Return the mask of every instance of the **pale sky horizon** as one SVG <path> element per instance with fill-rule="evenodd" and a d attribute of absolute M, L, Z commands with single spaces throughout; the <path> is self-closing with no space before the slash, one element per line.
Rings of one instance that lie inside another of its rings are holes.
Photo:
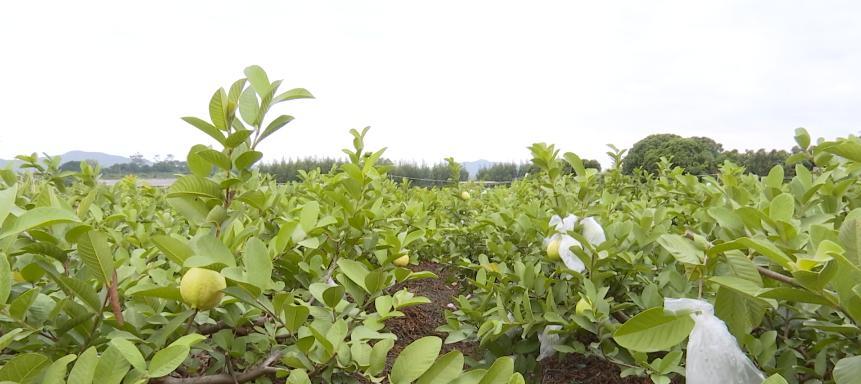
<path fill-rule="evenodd" d="M 861 24 L 856 22 L 861 3 L 846 1 L 807 2 L 799 1 L 628 1 L 606 2 L 556 1 L 317 1 L 166 1 L 132 2 L 79 0 L 7 2 L 0 7 L 0 73 L 4 86 L 0 98 L 4 120 L 0 133 L 0 159 L 33 152 L 58 154 L 71 150 L 97 151 L 126 156 L 139 152 L 148 157 L 170 154 L 182 159 L 193 144 L 214 144 L 207 136 L 180 120 L 182 116 L 207 117 L 208 100 L 217 87 L 228 87 L 248 65 L 260 64 L 272 79 L 284 79 L 283 88 L 304 87 L 318 98 L 280 104 L 273 112 L 291 114 L 297 118 L 262 146 L 265 161 L 304 156 L 341 156 L 341 149 L 350 146 L 349 129 L 371 126 L 367 145 L 371 150 L 387 146 L 386 158 L 433 163 L 451 155 L 458 160 L 522 161 L 529 159 L 528 145 L 544 141 L 607 165 L 607 142 L 625 149 L 648 134 L 661 133 L 711 137 L 727 149 L 792 148 L 794 128 L 805 126 L 816 139 L 858 134 L 861 121 Z"/>

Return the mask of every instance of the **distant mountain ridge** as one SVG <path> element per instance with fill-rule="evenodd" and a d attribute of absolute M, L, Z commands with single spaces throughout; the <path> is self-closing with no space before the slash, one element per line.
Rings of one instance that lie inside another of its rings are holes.
<path fill-rule="evenodd" d="M 62 159 L 61 164 L 70 161 L 79 161 L 90 160 L 98 162 L 103 167 L 109 167 L 112 165 L 122 163 L 130 163 L 131 159 L 127 157 L 109 154 L 101 152 L 92 152 L 73 150 L 60 155 L 58 156 Z M 20 161 L 16 160 L 8 160 L 0 159 L 0 167 L 5 167 L 8 163 L 12 162 L 16 168 Z"/>

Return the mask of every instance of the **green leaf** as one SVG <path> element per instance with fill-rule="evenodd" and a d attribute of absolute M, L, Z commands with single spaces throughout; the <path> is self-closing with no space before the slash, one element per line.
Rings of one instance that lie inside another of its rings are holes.
<path fill-rule="evenodd" d="M 730 250 L 743 249 L 751 249 L 756 251 L 788 270 L 793 270 L 792 264 L 793 260 L 783 252 L 772 244 L 764 240 L 743 237 L 732 241 L 721 243 L 709 248 L 708 252 L 709 258 Z"/>
<path fill-rule="evenodd" d="M 248 80 L 255 91 L 260 95 L 264 95 L 268 93 L 270 89 L 271 84 L 265 71 L 259 66 L 254 65 L 245 68 L 244 72 Z"/>
<path fill-rule="evenodd" d="M 311 380 L 304 369 L 295 369 L 291 370 L 286 382 L 288 384 L 311 384 Z"/>
<path fill-rule="evenodd" d="M 244 129 L 233 132 L 227 139 L 225 145 L 228 148 L 235 148 L 244 143 L 249 138 L 253 131 Z"/>
<path fill-rule="evenodd" d="M 861 267 L 861 220 L 854 219 L 844 221 L 840 228 L 839 237 L 840 244 L 844 249 L 846 258 L 855 265 Z"/>
<path fill-rule="evenodd" d="M 234 255 L 221 240 L 215 237 L 213 233 L 209 232 L 204 235 L 195 238 L 191 244 L 195 255 L 185 260 L 184 266 L 189 267 L 206 267 L 220 264 L 225 266 L 236 267 L 236 260 Z"/>
<path fill-rule="evenodd" d="M 506 384 L 512 376 L 514 368 L 514 359 L 510 357 L 500 357 L 488 368 L 485 374 L 482 378 L 479 384 Z"/>
<path fill-rule="evenodd" d="M 90 347 L 79 356 L 68 377 L 67 384 L 92 384 L 99 358 L 95 347 Z"/>
<path fill-rule="evenodd" d="M 117 349 L 117 350 L 125 359 L 129 363 L 136 369 L 142 372 L 146 372 L 147 368 L 145 359 L 136 346 L 131 341 L 121 338 L 113 338 L 111 341 L 111 345 Z"/>
<path fill-rule="evenodd" d="M 67 369 L 68 364 L 76 359 L 78 357 L 73 354 L 69 354 L 62 357 L 53 362 L 46 370 L 41 380 L 44 383 L 50 384 L 55 383 L 62 383 L 64 378 L 66 377 Z"/>
<path fill-rule="evenodd" d="M 208 179 L 193 175 L 187 175 L 177 179 L 168 190 L 167 197 L 195 197 L 221 199 L 222 195 L 221 187 L 216 183 Z"/>
<path fill-rule="evenodd" d="M 564 160 L 570 164 L 575 171 L 578 176 L 585 176 L 586 172 L 585 171 L 585 167 L 582 162 L 581 158 L 574 153 L 570 152 L 566 152 L 563 156 Z"/>
<path fill-rule="evenodd" d="M 244 261 L 248 282 L 256 286 L 262 290 L 268 289 L 271 282 L 271 276 L 273 268 L 272 259 L 270 258 L 264 243 L 256 237 L 252 237 L 246 243 L 244 255 Z"/>
<path fill-rule="evenodd" d="M 337 263 L 340 270 L 345 275 L 352 281 L 367 291 L 368 290 L 365 285 L 365 279 L 369 273 L 364 264 L 353 260 L 345 259 L 339 259 Z"/>
<path fill-rule="evenodd" d="M 268 124 L 261 134 L 256 140 L 256 142 L 260 142 L 264 139 L 273 134 L 279 130 L 294 119 L 294 117 L 289 115 L 280 115 Z"/>
<path fill-rule="evenodd" d="M 199 157 L 211 164 L 214 165 L 223 170 L 229 170 L 231 167 L 231 161 L 229 157 L 223 153 L 219 151 L 212 149 L 204 149 L 206 150 L 201 150 L 196 153 Z"/>
<path fill-rule="evenodd" d="M 256 126 L 259 112 L 259 105 L 257 95 L 252 87 L 247 87 L 242 93 L 239 99 L 239 106 L 240 114 L 243 120 L 250 125 Z"/>
<path fill-rule="evenodd" d="M 107 285 L 111 282 L 114 271 L 113 257 L 110 246 L 107 241 L 107 236 L 95 230 L 90 230 L 79 237 L 77 241 L 78 247 L 78 255 L 83 261 L 85 265 L 103 284 Z"/>
<path fill-rule="evenodd" d="M 129 364 L 117 348 L 111 345 L 103 352 L 99 359 L 94 380 L 94 384 L 120 384 L 129 369 Z"/>
<path fill-rule="evenodd" d="M 209 106 L 209 112 L 211 120 L 216 128 L 220 130 L 227 130 L 227 116 L 226 116 L 228 100 L 227 94 L 223 88 L 220 88 L 212 95 Z"/>
<path fill-rule="evenodd" d="M 464 361 L 463 353 L 457 351 L 451 351 L 437 360 L 418 380 L 416 384 L 447 384 L 462 373 Z"/>
<path fill-rule="evenodd" d="M 184 242 L 172 237 L 165 235 L 155 235 L 151 237 L 152 241 L 167 258 L 180 266 L 184 264 L 185 260 L 193 255 L 193 250 L 187 245 Z"/>
<path fill-rule="evenodd" d="M 197 144 L 190 149 L 187 156 L 187 166 L 193 175 L 204 178 L 208 176 L 212 173 L 213 165 L 199 156 L 198 153 L 205 150 L 209 150 L 209 148 L 203 145 Z"/>
<path fill-rule="evenodd" d="M 150 361 L 148 374 L 150 378 L 156 378 L 168 375 L 181 365 L 191 350 L 187 345 L 172 345 L 155 353 Z"/>
<path fill-rule="evenodd" d="M 0 227 L 11 212 L 12 207 L 15 206 L 15 200 L 17 193 L 17 184 L 16 184 L 4 190 L 0 191 Z"/>
<path fill-rule="evenodd" d="M 0 381 L 9 381 L 21 384 L 27 384 L 34 383 L 41 373 L 51 362 L 49 358 L 43 355 L 36 353 L 23 353 L 17 355 L 7 362 L 0 370 Z"/>
<path fill-rule="evenodd" d="M 769 216 L 772 220 L 779 221 L 790 222 L 794 214 L 795 206 L 795 201 L 793 196 L 788 193 L 783 193 L 773 198 L 769 206 Z"/>
<path fill-rule="evenodd" d="M 677 345 L 687 338 L 694 326 L 694 322 L 688 314 L 675 315 L 665 313 L 663 308 L 657 307 L 644 311 L 630 319 L 617 329 L 613 336 L 614 340 L 621 346 L 630 350 L 640 352 L 653 352 L 667 350 Z"/>
<path fill-rule="evenodd" d="M 658 243 L 674 257 L 679 262 L 687 264 L 698 265 L 702 263 L 701 258 L 702 252 L 695 247 L 693 243 L 679 235 L 671 234 L 664 234 L 658 238 Z"/>
<path fill-rule="evenodd" d="M 338 285 L 327 288 L 323 293 L 324 302 L 328 307 L 333 308 L 341 301 L 345 292 L 345 287 Z"/>
<path fill-rule="evenodd" d="M 290 331 L 294 333 L 303 325 L 310 315 L 310 311 L 308 307 L 300 305 L 287 304 L 284 309 L 285 319 L 285 325 Z"/>
<path fill-rule="evenodd" d="M 835 145 L 825 148 L 825 151 L 842 157 L 855 162 L 861 162 L 861 143 L 854 141 L 847 140 L 843 140 Z"/>
<path fill-rule="evenodd" d="M 76 214 L 70 211 L 53 207 L 38 207 L 27 211 L 17 218 L 13 226 L 8 230 L 0 235 L 0 240 L 32 229 L 61 223 L 80 222 L 80 220 Z"/>
<path fill-rule="evenodd" d="M 237 169 L 242 170 L 248 169 L 261 159 L 263 155 L 260 151 L 249 151 L 244 153 L 243 153 L 236 158 L 235 163 Z"/>
<path fill-rule="evenodd" d="M 383 339 L 374 344 L 372 348 L 370 360 L 370 364 L 367 371 L 372 375 L 377 375 L 381 373 L 385 367 L 387 357 L 388 353 L 394 345 L 394 340 L 390 339 Z"/>
<path fill-rule="evenodd" d="M 316 224 L 320 209 L 319 203 L 315 201 L 309 201 L 303 205 L 300 215 L 300 225 L 305 232 L 307 233 L 314 229 Z"/>
<path fill-rule="evenodd" d="M 298 99 L 313 99 L 314 97 L 310 92 L 303 88 L 294 88 L 283 93 L 277 96 L 273 100 L 273 104 L 289 100 Z"/>
<path fill-rule="evenodd" d="M 802 150 L 807 149 L 810 145 L 811 140 L 809 134 L 805 128 L 801 127 L 796 129 L 795 130 L 795 136 L 794 136 L 796 143 Z"/>
<path fill-rule="evenodd" d="M 28 310 L 34 303 L 40 291 L 40 287 L 35 287 L 21 294 L 12 301 L 9 309 L 9 313 L 12 318 L 20 321 L 24 321 Z"/>
<path fill-rule="evenodd" d="M 390 378 L 391 384 L 405 384 L 413 382 L 428 370 L 434 363 L 441 349 L 442 341 L 440 338 L 433 336 L 425 336 L 413 342 L 403 349 L 396 359 L 392 367 Z"/>
<path fill-rule="evenodd" d="M 11 291 L 12 279 L 12 273 L 10 265 L 8 260 L 5 254 L 0 253 L 0 304 L 6 304 L 8 300 Z"/>
<path fill-rule="evenodd" d="M 15 339 L 17 335 L 23 332 L 23 329 L 19 328 L 14 328 L 16 329 L 11 330 L 0 336 L 0 351 L 1 351 L 10 345 Z"/>
<path fill-rule="evenodd" d="M 861 384 L 861 356 L 853 356 L 844 358 L 838 361 L 834 367 L 833 374 L 836 384 Z"/>
<path fill-rule="evenodd" d="M 223 145 L 225 144 L 225 138 L 222 132 L 217 128 L 211 124 L 201 119 L 194 117 L 183 117 L 182 119 L 193 126 L 197 128 L 208 135 L 219 143 Z"/>
<path fill-rule="evenodd" d="M 788 384 L 788 382 L 779 374 L 774 374 L 763 381 L 762 384 Z"/>

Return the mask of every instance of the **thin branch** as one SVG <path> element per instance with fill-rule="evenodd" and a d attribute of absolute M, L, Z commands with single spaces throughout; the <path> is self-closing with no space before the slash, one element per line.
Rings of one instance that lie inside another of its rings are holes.
<path fill-rule="evenodd" d="M 797 287 L 803 287 L 798 281 L 793 278 L 757 265 L 757 270 L 762 276 Z"/>
<path fill-rule="evenodd" d="M 233 376 L 229 374 L 219 374 L 188 378 L 165 377 L 149 381 L 154 384 L 230 384 L 250 382 L 261 376 L 277 372 L 277 368 L 271 367 L 282 355 L 282 351 L 273 351 L 268 357 L 255 367 Z"/>

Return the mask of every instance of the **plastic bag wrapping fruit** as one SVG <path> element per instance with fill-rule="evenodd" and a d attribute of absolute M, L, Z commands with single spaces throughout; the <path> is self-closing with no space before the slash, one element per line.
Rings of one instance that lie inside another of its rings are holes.
<path fill-rule="evenodd" d="M 714 307 L 706 301 L 694 299 L 674 299 L 668 298 L 663 301 L 665 311 L 677 313 L 682 311 L 689 312 L 695 324 L 688 340 L 686 362 L 686 384 L 759 384 L 764 380 L 764 376 L 741 350 L 737 343 L 735 338 L 729 331 L 724 322 L 714 315 Z"/>

